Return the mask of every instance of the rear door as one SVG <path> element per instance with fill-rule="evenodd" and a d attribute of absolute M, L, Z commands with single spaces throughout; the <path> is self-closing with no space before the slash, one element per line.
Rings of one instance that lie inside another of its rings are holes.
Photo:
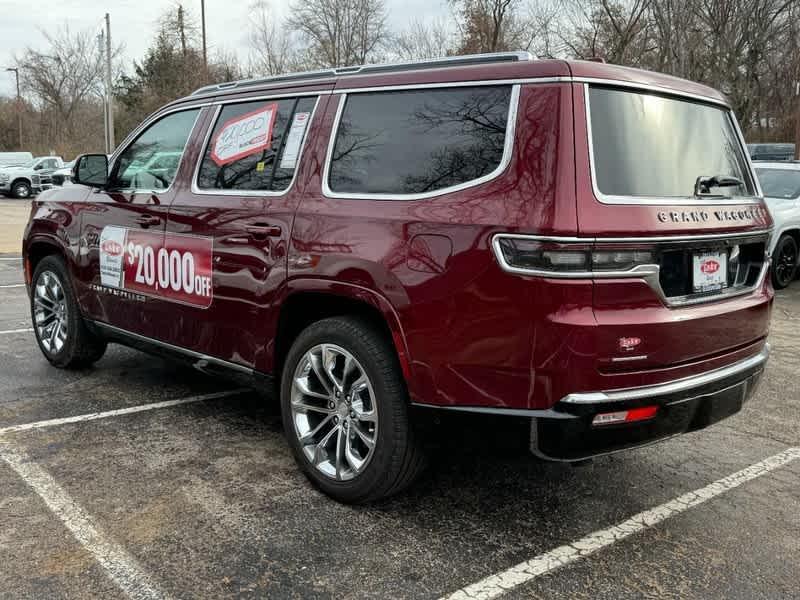
<path fill-rule="evenodd" d="M 172 112 L 156 118 L 149 124 L 120 152 L 113 166 L 106 189 L 90 191 L 82 214 L 82 229 L 79 279 L 82 283 L 80 299 L 83 313 L 93 319 L 142 335 L 156 337 L 158 327 L 153 318 L 161 308 L 164 289 L 159 284 L 159 255 L 164 246 L 164 233 L 169 205 L 175 194 L 174 180 L 177 174 L 179 161 L 168 162 L 171 168 L 151 168 L 162 156 L 181 157 L 187 142 L 200 114 L 200 107 Z"/>
<path fill-rule="evenodd" d="M 170 324 L 159 333 L 166 342 L 248 368 L 257 367 L 266 347 L 274 337 L 279 295 L 286 278 L 287 247 L 295 212 L 303 191 L 303 181 L 296 181 L 305 140 L 313 129 L 315 117 L 322 115 L 328 96 L 315 92 L 282 93 L 279 97 L 227 101 L 217 105 L 190 182 L 180 189 L 170 206 L 165 239 L 171 263 L 181 267 L 180 280 L 193 292 L 174 304 Z M 212 286 L 191 286 L 191 280 L 211 276 Z"/>

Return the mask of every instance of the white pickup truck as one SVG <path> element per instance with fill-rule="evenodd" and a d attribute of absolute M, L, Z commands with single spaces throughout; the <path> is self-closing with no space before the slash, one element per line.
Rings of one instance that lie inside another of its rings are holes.
<path fill-rule="evenodd" d="M 785 162 L 757 162 L 754 166 L 762 188 L 766 202 L 774 222 L 774 230 L 769 249 L 772 259 L 772 274 L 773 286 L 777 289 L 783 289 L 795 279 L 800 261 L 800 162 L 795 161 Z"/>
<path fill-rule="evenodd" d="M 53 156 L 45 156 L 36 158 L 20 166 L 6 167 L 0 168 L 0 193 L 10 195 L 15 198 L 27 198 L 39 193 L 43 188 L 49 184 L 51 174 L 64 165 L 61 157 Z"/>

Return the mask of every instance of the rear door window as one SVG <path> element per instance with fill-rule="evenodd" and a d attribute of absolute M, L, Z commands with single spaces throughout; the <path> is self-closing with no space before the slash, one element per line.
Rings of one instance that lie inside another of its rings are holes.
<path fill-rule="evenodd" d="M 297 98 L 266 100 L 223 105 L 213 129 L 199 171 L 197 186 L 203 190 L 228 190 L 282 192 L 291 185 L 298 163 L 300 153 L 317 100 L 316 96 Z"/>
<path fill-rule="evenodd" d="M 740 186 L 712 188 L 712 194 L 737 197 L 754 195 L 754 188 L 749 173 L 744 152 L 733 124 L 730 111 L 723 107 L 653 94 L 591 86 L 589 90 L 589 105 L 594 174 L 598 191 L 604 196 L 658 198 L 693 197 L 696 178 L 720 175 L 736 177 L 744 183 Z"/>
<path fill-rule="evenodd" d="M 444 190 L 489 176 L 501 167 L 504 158 L 512 95 L 512 86 L 469 87 L 349 94 L 339 121 L 329 169 L 328 186 L 333 193 L 399 195 L 425 194 Z"/>

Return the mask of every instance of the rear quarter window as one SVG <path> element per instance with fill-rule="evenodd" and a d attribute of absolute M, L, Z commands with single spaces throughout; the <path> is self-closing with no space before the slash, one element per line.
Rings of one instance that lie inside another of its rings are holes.
<path fill-rule="evenodd" d="M 400 196 L 432 193 L 476 181 L 492 174 L 501 167 L 506 151 L 506 140 L 513 93 L 512 86 L 490 86 L 348 94 L 340 117 L 330 161 L 328 185 L 333 193 Z"/>

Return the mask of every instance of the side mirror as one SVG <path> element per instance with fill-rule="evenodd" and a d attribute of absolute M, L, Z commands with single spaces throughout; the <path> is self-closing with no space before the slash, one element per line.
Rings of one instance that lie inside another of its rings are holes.
<path fill-rule="evenodd" d="M 41 170 L 43 168 L 43 164 L 41 163 L 38 164 L 34 166 L 34 168 L 35 171 Z"/>
<path fill-rule="evenodd" d="M 76 161 L 72 171 L 72 179 L 75 184 L 81 184 L 93 187 L 103 188 L 107 183 L 108 177 L 108 157 L 104 154 L 87 154 L 79 157 Z"/>

